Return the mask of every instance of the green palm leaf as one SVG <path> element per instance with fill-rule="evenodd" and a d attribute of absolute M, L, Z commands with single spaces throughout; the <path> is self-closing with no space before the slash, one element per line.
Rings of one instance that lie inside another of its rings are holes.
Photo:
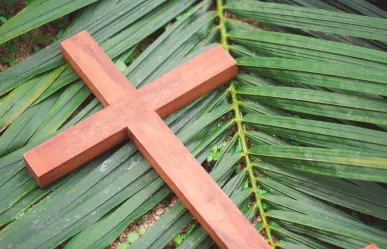
<path fill-rule="evenodd" d="M 387 22 L 386 20 L 356 15 L 318 9 L 308 8 L 283 4 L 255 2 L 248 1 L 240 3 L 231 3 L 226 5 L 225 9 L 241 17 L 276 25 L 282 26 L 335 34 L 341 35 L 345 35 L 373 40 L 387 41 L 386 26 Z"/>
<path fill-rule="evenodd" d="M 267 162 L 302 171 L 337 177 L 382 182 L 387 182 L 387 177 L 386 171 L 387 169 L 387 158 L 380 153 L 379 154 L 340 149 L 329 149 L 293 146 L 271 145 L 259 145 L 251 148 L 250 153 L 257 156 Z"/>
<path fill-rule="evenodd" d="M 338 0 L 336 6 L 329 0 L 274 0 L 269 3 L 253 1 L 217 0 L 215 11 L 209 11 L 212 1 L 152 0 L 118 1 L 102 0 L 97 2 L 83 1 L 85 8 L 78 11 L 75 18 L 60 40 L 6 71 L 0 73 L 0 122 L 3 132 L 0 137 L 0 225 L 4 227 L 0 232 L 1 244 L 11 248 L 54 248 L 62 244 L 67 248 L 106 248 L 127 228 L 172 193 L 164 182 L 130 142 L 109 151 L 46 189 L 40 189 L 25 169 L 22 154 L 42 142 L 99 111 L 103 107 L 63 59 L 59 47 L 60 41 L 84 29 L 88 30 L 136 87 L 141 87 L 218 42 L 238 60 L 240 72 L 235 81 L 201 98 L 164 120 L 198 160 L 204 163 L 210 153 L 217 152 L 211 176 L 274 248 L 360 248 L 374 242 L 381 248 L 386 247 L 387 194 L 386 185 L 386 94 L 386 20 L 370 16 L 383 16 L 383 11 L 363 0 L 350 1 Z M 171 208 L 130 247 L 137 248 L 164 248 L 177 236 L 182 239 L 178 248 L 211 248 L 215 243 L 179 201 Z M 71 1 L 60 2 L 39 0 L 15 17 L 9 26 L 21 26 L 6 33 L 15 36 L 81 7 L 68 5 Z M 225 15 L 226 10 L 240 18 L 258 21 L 263 30 L 235 19 L 233 15 Z M 143 47 L 141 54 L 127 65 L 128 55 L 134 56 Z M 41 9 L 38 3 L 50 2 L 50 8 Z M 367 17 L 343 12 L 362 13 Z M 0 31 L 8 29 L 4 24 Z"/>
<path fill-rule="evenodd" d="M 258 128 L 258 129 L 274 135 L 290 139 L 305 144 L 309 144 L 318 147 L 334 148 L 363 149 L 370 152 L 377 151 L 386 152 L 387 148 L 387 134 L 384 132 L 341 124 L 311 120 L 290 117 L 272 116 L 268 116 L 253 114 L 248 114 L 242 119 L 246 122 L 252 124 Z"/>
<path fill-rule="evenodd" d="M 297 82 L 310 85 L 343 90 L 353 91 L 371 94 L 379 94 L 384 96 L 387 92 L 387 75 L 384 71 L 371 68 L 367 68 L 360 66 L 344 64 L 329 64 L 321 62 L 313 62 L 309 61 L 267 57 L 260 57 L 243 57 L 237 59 L 238 65 L 247 70 L 275 80 Z"/>
<path fill-rule="evenodd" d="M 287 110 L 315 115 L 324 116 L 368 123 L 384 125 L 387 124 L 387 117 L 385 112 L 387 104 L 383 99 L 372 98 L 360 96 L 320 91 L 308 89 L 284 87 L 274 87 L 262 86 L 258 87 L 246 86 L 242 86 L 237 90 L 241 95 L 254 96 L 260 97 L 264 103 Z"/>
<path fill-rule="evenodd" d="M 309 217 L 306 215 L 298 213 L 279 210 L 268 211 L 268 216 L 280 221 L 290 222 L 306 226 L 320 230 L 331 232 L 329 233 L 343 235 L 339 237 L 344 240 L 348 237 L 352 238 L 356 237 L 358 241 L 362 241 L 364 246 L 372 242 L 376 242 L 378 244 L 382 246 L 386 246 L 386 242 L 384 238 L 377 234 L 368 233 L 363 230 L 357 229 L 345 224 L 337 222 L 333 219 L 327 219 L 327 217 Z"/>
<path fill-rule="evenodd" d="M 233 31 L 229 34 L 231 39 L 242 45 L 252 49 L 257 52 L 262 51 L 280 57 L 292 59 L 298 59 L 301 55 L 303 59 L 326 62 L 340 62 L 360 65 L 363 66 L 377 67 L 381 69 L 385 69 L 387 65 L 387 57 L 385 53 L 373 49 L 358 47 L 347 44 L 298 35 L 275 32 L 259 31 L 261 32 Z"/>
<path fill-rule="evenodd" d="M 31 30 L 42 25 L 65 15 L 79 9 L 98 1 L 99 0 L 69 0 L 65 1 L 45 0 L 35 0 L 22 11 L 2 25 L 0 29 L 0 44 L 1 44 L 15 37 Z"/>

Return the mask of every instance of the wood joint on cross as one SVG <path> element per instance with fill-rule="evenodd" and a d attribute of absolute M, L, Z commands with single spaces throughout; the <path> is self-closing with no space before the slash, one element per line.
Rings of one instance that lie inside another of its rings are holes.
<path fill-rule="evenodd" d="M 221 189 L 212 179 L 163 121 L 163 118 L 235 77 L 238 70 L 235 60 L 219 45 L 211 48 L 138 90 L 130 83 L 88 33 L 84 31 L 62 42 L 61 46 L 64 57 L 104 106 L 102 110 L 24 154 L 28 169 L 42 188 L 67 174 L 116 145 L 128 139 L 132 140 L 140 151 L 198 221 L 221 248 L 271 248 Z"/>

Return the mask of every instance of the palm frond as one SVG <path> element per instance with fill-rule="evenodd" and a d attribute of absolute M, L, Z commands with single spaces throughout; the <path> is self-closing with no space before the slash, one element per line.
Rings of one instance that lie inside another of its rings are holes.
<path fill-rule="evenodd" d="M 248 0 L 238 1 L 216 1 L 216 11 L 210 11 L 211 1 L 152 0 L 120 1 L 82 1 L 82 5 L 66 5 L 78 1 L 59 2 L 42 0 L 34 3 L 12 21 L 21 27 L 9 33 L 8 39 L 84 6 L 60 40 L 6 71 L 0 73 L 0 122 L 3 132 L 0 138 L 0 225 L 5 227 L 0 232 L 0 242 L 8 248 L 54 248 L 64 243 L 64 248 L 104 248 L 110 245 L 127 227 L 170 195 L 171 191 L 130 142 L 109 151 L 46 189 L 40 189 L 25 169 L 22 156 L 24 152 L 102 109 L 100 103 L 62 58 L 59 46 L 60 41 L 84 29 L 88 30 L 136 87 L 143 86 L 218 42 L 237 59 L 241 73 L 231 83 L 201 98 L 168 117 L 165 121 L 200 163 L 204 162 L 215 145 L 223 144 L 210 175 L 274 248 L 361 248 L 372 242 L 386 249 L 387 194 L 386 181 L 387 160 L 385 154 L 387 146 L 386 85 L 386 21 L 382 10 L 363 0 L 349 1 L 344 0 L 332 1 L 276 0 L 271 3 Z M 131 248 L 163 248 L 186 227 L 191 227 L 179 248 L 210 248 L 215 243 L 179 201 L 133 244 Z M 144 51 L 128 65 L 124 63 L 137 45 L 150 36 L 154 37 Z M 258 22 L 263 29 L 241 22 L 235 18 Z M 38 8 L 38 3 L 50 2 L 52 8 Z M 224 11 L 234 14 L 231 19 L 225 16 Z M 29 23 L 30 18 L 38 14 L 39 18 Z"/>
<path fill-rule="evenodd" d="M 378 51 L 373 49 L 358 47 L 351 45 L 338 42 L 330 41 L 299 35 L 276 32 L 258 31 L 260 32 L 236 31 L 231 31 L 229 34 L 231 39 L 235 41 L 236 43 L 248 48 L 255 52 L 259 53 L 259 52 L 268 54 L 272 56 L 281 57 L 291 59 L 299 59 L 333 63 L 338 63 L 338 62 L 354 64 L 362 66 L 377 67 L 380 69 L 386 68 L 387 58 L 384 52 Z M 233 50 L 233 46 L 231 46 L 231 50 Z"/>
<path fill-rule="evenodd" d="M 32 2 L 21 12 L 16 15 L 6 22 L 0 29 L 0 44 L 12 39 L 13 38 L 49 22 L 72 12 L 76 10 L 80 9 L 93 3 L 99 0 L 68 0 L 64 1 L 46 0 L 38 0 Z"/>
<path fill-rule="evenodd" d="M 252 19 L 258 22 L 261 21 L 265 23 L 273 24 L 292 28 L 296 28 L 314 31 L 330 33 L 340 35 L 345 35 L 373 40 L 387 41 L 387 37 L 385 34 L 387 21 L 382 19 L 344 13 L 339 13 L 335 11 L 331 11 L 301 7 L 283 4 L 245 1 L 247 2 L 237 3 L 233 2 L 229 4 L 225 5 L 226 10 L 239 16 L 242 18 Z"/>

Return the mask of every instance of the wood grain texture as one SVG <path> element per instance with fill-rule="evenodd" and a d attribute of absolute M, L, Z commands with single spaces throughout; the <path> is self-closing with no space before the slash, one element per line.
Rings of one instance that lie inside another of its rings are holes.
<path fill-rule="evenodd" d="M 28 169 L 42 188 L 57 180 L 75 169 L 118 144 L 128 139 L 127 133 L 123 131 L 130 123 L 136 120 L 136 115 L 132 114 L 138 110 L 142 111 L 146 109 L 156 111 L 161 117 L 165 117 L 204 94 L 212 90 L 236 76 L 237 68 L 235 60 L 219 46 L 215 46 L 143 87 L 138 90 L 133 90 L 129 81 L 125 81 L 131 91 L 112 104 L 106 96 L 110 96 L 112 89 L 121 94 L 121 88 L 112 83 L 111 88 L 98 87 L 99 93 L 109 106 L 90 117 L 24 154 L 25 161 Z M 90 42 L 82 44 L 93 44 L 85 49 L 89 55 L 96 55 L 95 61 L 99 61 L 101 65 L 109 64 L 103 60 L 111 60 L 106 56 L 99 56 L 102 54 L 95 52 L 89 52 L 99 48 L 94 43 Z M 90 66 L 94 67 L 96 63 L 86 63 L 82 60 L 70 60 L 69 62 L 74 68 L 78 67 L 81 72 L 88 72 L 93 74 L 93 70 L 88 70 Z M 81 78 L 91 86 L 95 81 L 97 86 L 102 85 L 101 78 L 80 74 Z M 67 54 L 83 54 L 78 49 L 72 50 L 73 46 L 62 46 L 62 50 L 71 49 L 66 51 Z M 122 75 L 117 69 L 110 72 Z"/>
<path fill-rule="evenodd" d="M 200 97 L 232 79 L 237 75 L 238 71 L 236 62 L 220 45 L 216 45 L 185 63 L 175 68 L 168 73 L 153 81 L 149 84 L 139 89 L 136 94 L 140 95 L 146 103 L 148 103 L 150 109 L 154 110 L 162 117 L 166 117 L 185 105 L 190 103 Z"/>
<path fill-rule="evenodd" d="M 81 32 L 67 39 L 61 43 L 61 47 L 64 58 L 67 60 L 74 70 L 82 79 L 98 99 L 105 107 L 127 94 L 136 90 L 135 88 L 119 70 L 102 49 L 86 30 Z"/>
<path fill-rule="evenodd" d="M 179 198 L 198 221 L 221 248 L 237 248 L 244 249 L 255 248 L 268 248 L 268 244 L 251 225 L 249 222 L 210 176 L 202 167 L 185 147 L 182 143 L 155 112 L 142 112 L 139 118 L 128 126 L 129 137 L 133 140 L 138 148 L 158 173 Z"/>
<path fill-rule="evenodd" d="M 128 139 L 125 127 L 129 121 L 127 117 L 133 121 L 137 115 L 133 114 L 134 110 L 122 116 L 118 109 L 106 108 L 93 115 L 81 122 L 45 142 L 24 154 L 24 158 L 28 169 L 41 187 L 45 187 L 61 177 L 69 173 L 75 169 L 116 145 Z"/>
<path fill-rule="evenodd" d="M 238 209 L 212 179 L 162 120 L 161 117 L 165 117 L 236 76 L 237 68 L 235 60 L 220 46 L 215 46 L 138 90 L 135 89 L 86 31 L 81 33 L 63 42 L 62 49 L 66 59 L 106 108 L 24 154 L 25 161 L 30 172 L 42 187 L 46 186 L 112 147 L 128 139 L 132 139 L 151 164 L 221 248 L 271 248 L 268 244 L 249 223 Z"/>

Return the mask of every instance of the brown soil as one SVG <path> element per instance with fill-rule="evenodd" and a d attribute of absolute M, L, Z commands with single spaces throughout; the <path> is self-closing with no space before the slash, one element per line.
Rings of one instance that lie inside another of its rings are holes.
<path fill-rule="evenodd" d="M 27 33 L 13 39 L 5 43 L 0 45 L 0 72 L 21 61 L 31 56 L 31 55 L 55 41 L 60 31 L 64 29 L 69 25 L 72 16 L 65 16 L 67 17 L 60 18 L 40 27 L 34 29 Z M 10 6 L 6 4 L 0 4 L 0 10 L 3 10 L 5 12 L 5 16 L 9 18 L 15 15 L 28 5 L 25 1 L 18 1 Z M 4 25 L 0 21 L 0 26 Z"/>
<path fill-rule="evenodd" d="M 139 232 L 141 228 L 148 230 L 160 219 L 163 214 L 164 214 L 177 203 L 178 199 L 175 195 L 171 195 L 171 196 L 155 206 L 154 208 L 147 213 L 130 224 L 111 245 L 105 249 L 115 249 L 122 243 L 127 243 L 127 234 L 130 232 L 136 232 L 140 238 L 141 234 Z M 166 248 L 174 248 L 172 241 L 171 247 Z"/>

